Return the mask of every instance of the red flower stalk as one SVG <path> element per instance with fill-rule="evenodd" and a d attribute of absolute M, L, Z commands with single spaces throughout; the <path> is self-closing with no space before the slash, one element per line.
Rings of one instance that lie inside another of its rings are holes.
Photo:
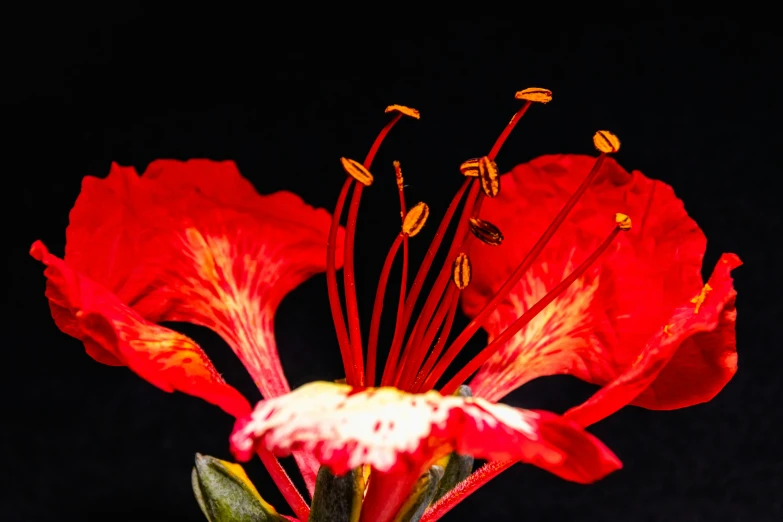
<path fill-rule="evenodd" d="M 342 158 L 347 175 L 330 224 L 326 212 L 310 208 L 290 192 L 259 196 L 231 163 L 154 161 L 143 175 L 115 165 L 106 180 L 87 178 L 71 215 L 64 261 L 54 257 L 37 241 L 30 253 L 47 265 L 47 293 L 55 321 L 63 331 L 83 341 L 88 354 L 104 364 L 125 365 L 165 391 L 179 390 L 206 399 L 239 418 L 231 440 L 234 454 L 243 461 L 258 453 L 299 520 L 307 520 L 310 509 L 273 456 L 294 455 L 312 495 L 319 463 L 338 475 L 353 469 L 372 469 L 359 501 L 362 522 L 385 522 L 405 513 L 422 476 L 453 452 L 492 460 L 424 510 L 422 520 L 436 521 L 466 496 L 518 460 L 532 463 L 571 481 L 590 482 L 621 466 L 612 453 L 582 429 L 630 403 L 657 409 L 679 408 L 711 399 L 736 371 L 734 291 L 729 271 L 741 263 L 732 253 L 724 255 L 706 285 L 700 275 L 705 238 L 667 185 L 624 170 L 608 155 L 619 150 L 619 140 L 606 130 L 593 136 L 600 156 L 545 156 L 501 176 L 494 160 L 511 131 L 534 102 L 549 102 L 551 92 L 534 88 L 516 93 L 524 102 L 486 156 L 464 162 L 460 169 L 465 178 L 441 221 L 413 281 L 408 289 L 408 241 L 425 227 L 430 211 L 424 202 L 407 209 L 399 162 L 395 167 L 402 223 L 381 270 L 365 351 L 356 292 L 353 251 L 358 210 L 364 188 L 373 184 L 372 161 L 386 134 L 404 115 L 418 119 L 419 111 L 395 104 L 387 109 L 393 116 L 377 137 L 363 162 Z M 347 384 L 311 384 L 291 392 L 280 365 L 272 328 L 275 310 L 288 291 L 323 269 Z M 567 373 L 603 386 L 591 399 L 560 416 L 490 404 L 536 376 Z M 252 413 L 246 400 L 222 379 L 200 348 L 187 337 L 155 324 L 162 321 L 187 321 L 213 328 L 233 347 L 265 397 Z M 382 372 L 378 372 L 378 336 L 388 277 L 401 249 L 403 269 L 393 336 Z M 489 344 L 456 373 L 449 366 L 481 326 L 489 332 Z M 430 290 L 424 293 L 424 282 L 454 218 L 456 231 Z M 473 321 L 449 343 L 459 302 Z M 477 398 L 450 396 L 477 371 L 470 384 Z M 343 263 L 344 309 L 336 273 Z M 348 212 L 345 232 L 338 223 L 347 202 Z M 434 391 L 447 372 L 451 377 Z"/>

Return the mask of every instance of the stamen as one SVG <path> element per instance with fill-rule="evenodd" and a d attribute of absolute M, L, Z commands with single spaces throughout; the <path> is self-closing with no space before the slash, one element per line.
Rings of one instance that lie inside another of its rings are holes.
<path fill-rule="evenodd" d="M 363 184 L 357 184 L 352 195 L 345 231 L 343 276 L 345 289 L 346 310 L 350 339 L 350 344 L 355 372 L 355 378 L 359 385 L 364 385 L 364 368 L 360 321 L 355 283 L 354 260 L 354 246 L 356 225 L 360 200 L 363 188 Z M 379 147 L 390 130 L 400 119 L 405 114 L 397 109 L 397 113 L 381 130 L 373 143 L 362 165 L 363 169 L 368 173 Z"/>
<path fill-rule="evenodd" d="M 472 234 L 478 239 L 484 243 L 491 246 L 497 246 L 501 244 L 504 238 L 503 234 L 497 226 L 487 221 L 475 217 L 471 217 L 469 223 L 469 227 Z"/>
<path fill-rule="evenodd" d="M 616 135 L 608 131 L 598 131 L 594 134 L 593 141 L 596 148 L 603 153 L 613 153 L 618 151 L 620 147 L 620 142 Z"/>
<path fill-rule="evenodd" d="M 500 190 L 500 178 L 498 169 L 496 163 L 487 157 L 482 157 L 479 162 L 479 176 L 484 194 L 491 198 L 497 196 Z"/>
<path fill-rule="evenodd" d="M 346 306 L 346 312 L 350 337 L 350 342 L 352 357 L 356 373 L 356 380 L 360 386 L 364 384 L 364 368 L 360 321 L 355 284 L 354 259 L 354 244 L 359 205 L 363 188 L 362 184 L 357 183 L 352 194 L 345 231 L 343 276 Z"/>
<path fill-rule="evenodd" d="M 453 393 L 457 388 L 461 384 L 476 371 L 509 340 L 584 273 L 609 247 L 616 236 L 621 232 L 626 230 L 618 224 L 607 237 L 590 256 L 586 259 L 570 274 L 516 320 L 486 347 L 463 368 L 441 389 L 441 393 L 445 395 Z M 456 354 L 450 358 L 448 352 L 437 365 L 423 387 L 427 389 L 435 384 L 445 371 L 448 365 Z"/>
<path fill-rule="evenodd" d="M 409 361 L 407 361 L 399 379 L 398 387 L 404 390 L 408 390 L 412 385 L 427 352 L 443 322 L 451 305 L 453 296 L 459 290 L 454 286 L 450 286 L 443 297 L 437 310 L 431 322 L 428 326 L 419 344 L 419 348 L 414 351 Z"/>
<path fill-rule="evenodd" d="M 532 87 L 517 92 L 515 95 L 515 99 L 527 100 L 532 102 L 547 103 L 552 100 L 552 91 L 547 89 Z"/>
<path fill-rule="evenodd" d="M 469 177 L 479 177 L 479 164 L 480 158 L 473 158 L 468 160 L 467 160 L 460 165 L 460 171 L 464 176 Z"/>
<path fill-rule="evenodd" d="M 407 212 L 406 207 L 404 193 L 404 182 L 400 162 L 395 160 L 393 163 L 393 166 L 395 170 L 395 176 L 398 192 L 400 203 L 400 215 L 403 220 Z"/>
<path fill-rule="evenodd" d="M 375 380 L 375 371 L 378 337 L 385 293 L 391 268 L 395 257 L 403 240 L 406 236 L 401 232 L 395 239 L 387 255 L 383 266 L 378 285 L 375 298 L 368 342 L 367 368 L 366 371 L 366 385 L 373 388 Z"/>
<path fill-rule="evenodd" d="M 339 347 L 346 377 L 346 382 L 353 386 L 357 385 L 355 367 L 351 351 L 350 343 L 340 300 L 336 276 L 336 240 L 340 217 L 342 213 L 348 192 L 354 180 L 352 177 L 348 177 L 343 184 L 332 218 L 327 249 L 327 269 L 326 273 L 328 296 Z"/>
<path fill-rule="evenodd" d="M 396 315 L 394 335 L 396 335 L 402 323 L 406 292 L 407 291 L 408 255 L 408 239 L 407 236 L 403 239 L 403 265 L 402 270 L 398 305 Z M 399 160 L 393 162 L 400 203 L 400 215 L 403 222 L 407 213 L 404 195 L 404 182 Z"/>
<path fill-rule="evenodd" d="M 471 180 L 466 179 L 452 200 L 432 240 L 418 271 L 406 300 L 401 323 L 395 331 L 389 355 L 387 359 L 382 379 L 382 386 L 390 385 L 395 375 L 399 355 L 403 340 L 404 333 L 407 328 L 415 303 L 421 290 L 426 276 L 444 236 L 448 226 Z"/>
<path fill-rule="evenodd" d="M 452 328 L 459 302 L 459 293 L 454 293 L 451 302 L 444 326 L 441 331 L 437 343 L 430 354 L 427 358 L 424 366 L 419 373 L 412 389 L 414 393 L 417 393 L 424 380 L 431 370 L 444 348 Z"/>
<path fill-rule="evenodd" d="M 361 164 L 354 160 L 342 157 L 341 162 L 343 167 L 346 172 L 357 181 L 365 186 L 370 186 L 374 179 L 373 175 Z"/>
<path fill-rule="evenodd" d="M 590 172 L 531 249 L 500 289 L 484 307 L 470 322 L 452 343 L 446 351 L 444 359 L 448 358 L 448 364 L 462 349 L 490 315 L 514 287 L 535 261 L 567 217 L 570 212 L 597 176 L 605 159 L 605 154 L 600 154 Z"/>
<path fill-rule="evenodd" d="M 468 257 L 465 253 L 460 253 L 455 260 L 453 265 L 452 278 L 455 284 L 460 290 L 464 290 L 469 284 L 471 279 L 472 269 L 470 261 Z"/>
<path fill-rule="evenodd" d="M 624 214 L 620 213 L 616 213 L 615 218 L 616 223 L 621 230 L 626 231 L 630 230 L 632 227 L 632 223 L 630 217 Z"/>
<path fill-rule="evenodd" d="M 470 242 L 470 238 L 466 238 L 467 232 L 467 216 L 477 217 L 483 200 L 483 194 L 478 194 L 478 186 L 472 187 L 466 202 L 457 230 L 443 266 L 421 313 L 412 330 L 411 335 L 398 365 L 398 359 L 407 327 L 426 275 L 433 261 L 449 222 L 456 210 L 456 206 L 471 180 L 467 179 L 452 202 L 439 227 L 416 277 L 406 302 L 402 323 L 395 332 L 389 357 L 386 364 L 382 384 L 386 385 L 398 380 L 404 370 L 410 350 L 415 350 L 434 311 L 447 284 L 451 261 L 464 244 Z M 533 101 L 545 101 L 542 93 L 527 93 L 528 97 L 538 97 L 534 99 L 528 99 L 524 106 L 516 113 L 496 141 L 485 161 L 493 162 L 506 139 Z M 467 160 L 460 169 L 466 177 L 478 177 L 480 160 Z M 551 91 L 547 96 L 551 97 Z"/>
<path fill-rule="evenodd" d="M 367 374 L 368 382 L 374 382 L 375 367 L 378 335 L 385 291 L 392 263 L 397 251 L 405 238 L 414 236 L 420 232 L 424 225 L 429 214 L 429 207 L 421 201 L 411 209 L 403 218 L 402 231 L 397 237 L 384 263 L 374 305 L 368 349 Z M 404 285 L 402 291 L 404 296 Z"/>
<path fill-rule="evenodd" d="M 418 234 L 426 223 L 429 213 L 429 208 L 425 203 L 421 202 L 410 209 L 403 219 L 402 233 L 409 237 L 412 237 Z"/>
<path fill-rule="evenodd" d="M 449 281 L 453 259 L 462 248 L 462 244 L 467 232 L 468 216 L 473 214 L 473 204 L 479 195 L 480 186 L 476 184 L 470 190 L 464 207 L 457 225 L 455 235 L 444 262 L 419 316 L 414 326 L 414 330 L 403 352 L 402 361 L 407 361 L 412 351 L 421 349 L 420 344 L 422 338 L 425 333 L 426 327 L 432 317 Z M 399 380 L 400 376 L 405 370 L 406 366 L 400 363 L 395 383 Z"/>
<path fill-rule="evenodd" d="M 394 112 L 395 111 L 418 120 L 420 117 L 420 113 L 418 110 L 401 105 L 396 104 L 388 106 L 385 110 L 386 113 Z"/>

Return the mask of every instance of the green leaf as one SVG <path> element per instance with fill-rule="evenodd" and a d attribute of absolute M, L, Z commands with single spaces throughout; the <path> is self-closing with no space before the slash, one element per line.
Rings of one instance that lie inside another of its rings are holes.
<path fill-rule="evenodd" d="M 273 507 L 263 500 L 243 469 L 240 465 L 203 455 L 197 453 L 191 477 L 192 485 L 196 499 L 202 511 L 209 522 L 287 522 L 277 513 Z"/>

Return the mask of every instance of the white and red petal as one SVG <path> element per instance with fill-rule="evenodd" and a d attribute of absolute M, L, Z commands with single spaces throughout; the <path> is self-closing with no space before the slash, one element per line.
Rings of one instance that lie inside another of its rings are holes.
<path fill-rule="evenodd" d="M 203 399 L 219 406 L 228 413 L 238 417 L 249 413 L 250 405 L 238 391 L 226 383 L 197 344 L 186 336 L 147 321 L 105 288 L 71 268 L 62 260 L 52 255 L 40 241 L 31 247 L 31 255 L 46 265 L 47 288 L 46 292 L 54 320 L 60 329 L 83 342 L 87 353 L 99 362 L 112 365 L 125 365 L 146 380 L 165 391 L 180 391 Z"/>
<path fill-rule="evenodd" d="M 620 462 L 602 443 L 575 424 L 550 413 L 518 409 L 471 397 L 443 396 L 433 390 L 424 394 L 408 394 L 393 388 L 355 389 L 346 385 L 315 381 L 286 395 L 260 402 L 249 416 L 238 420 L 231 438 L 232 451 L 239 461 L 247 461 L 259 447 L 281 456 L 303 448 L 338 475 L 361 465 L 369 465 L 378 472 L 417 476 L 440 457 L 453 451 L 489 460 L 511 458 L 536 465 L 566 479 L 581 482 L 591 482 L 620 467 Z"/>

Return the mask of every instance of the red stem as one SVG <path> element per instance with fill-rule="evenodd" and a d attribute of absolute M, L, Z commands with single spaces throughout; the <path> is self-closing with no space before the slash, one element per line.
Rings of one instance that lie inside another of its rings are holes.
<path fill-rule="evenodd" d="M 438 340 L 432 352 L 428 357 L 423 367 L 418 376 L 413 388 L 413 393 L 418 393 L 424 379 L 429 373 L 443 350 L 448 339 L 455 317 L 459 302 L 460 293 L 454 293 L 448 313 L 445 324 L 441 332 Z"/>
<path fill-rule="evenodd" d="M 395 257 L 403 240 L 406 236 L 400 232 L 395 239 L 386 257 L 382 270 L 377 289 L 375 298 L 368 342 L 368 348 L 366 378 L 367 387 L 374 387 L 378 337 L 385 293 L 391 268 Z"/>
<path fill-rule="evenodd" d="M 407 289 L 407 282 L 409 255 L 408 246 L 408 236 L 405 236 L 403 243 L 403 262 L 398 305 L 397 307 L 395 325 L 393 339 L 397 336 L 402 324 L 405 305 L 405 301 Z M 404 224 L 404 220 L 407 213 L 404 192 L 404 183 L 401 170 L 398 161 L 395 165 L 395 169 L 397 180 L 400 205 L 400 214 L 402 223 Z"/>
<path fill-rule="evenodd" d="M 406 364 L 406 370 L 400 381 L 400 389 L 411 389 L 423 361 L 438 331 L 442 325 L 450 308 L 454 296 L 458 291 L 456 285 L 450 284 L 443 296 L 430 324 L 429 324 L 417 350 L 412 351 L 412 358 L 409 364 Z"/>
<path fill-rule="evenodd" d="M 276 485 L 299 520 L 305 521 L 309 518 L 310 509 L 275 456 L 269 451 L 265 449 L 258 449 L 257 453 Z"/>
<path fill-rule="evenodd" d="M 386 362 L 381 385 L 390 385 L 395 376 L 398 359 L 405 332 L 409 323 L 413 308 L 421 290 L 428 271 L 438 250 L 450 222 L 464 194 L 473 178 L 466 178 L 464 182 L 452 200 L 433 238 L 422 262 L 406 299 L 402 320 L 395 331 L 389 356 Z"/>
<path fill-rule="evenodd" d="M 452 264 L 455 257 L 462 247 L 463 242 L 468 233 L 469 216 L 471 216 L 479 193 L 480 184 L 476 183 L 471 187 L 461 214 L 453 240 L 441 269 L 414 327 L 415 332 L 409 340 L 403 353 L 403 359 L 414 359 L 408 355 L 420 349 L 421 339 L 426 331 L 426 326 L 430 320 L 441 297 L 450 279 Z M 398 378 L 407 372 L 407 367 L 399 372 Z"/>
<path fill-rule="evenodd" d="M 359 205 L 364 186 L 357 183 L 351 200 L 345 234 L 344 266 L 343 270 L 346 302 L 346 312 L 348 319 L 348 326 L 350 333 L 350 344 L 356 379 L 359 385 L 364 385 L 364 370 L 360 320 L 356 293 L 354 263 L 354 250 L 355 234 Z M 362 165 L 369 170 L 376 154 L 381 144 L 391 129 L 402 117 L 402 113 L 397 113 L 381 130 L 372 145 Z"/>
<path fill-rule="evenodd" d="M 498 461 L 488 462 L 478 470 L 474 472 L 426 510 L 419 522 L 433 522 L 437 521 L 468 496 L 473 493 L 503 471 L 507 469 L 517 461 L 513 460 Z"/>
<path fill-rule="evenodd" d="M 521 109 L 517 111 L 497 139 L 488 156 L 489 159 L 494 161 L 502 146 L 511 132 L 530 106 L 532 102 L 528 100 Z"/>
<path fill-rule="evenodd" d="M 344 249 L 344 260 L 343 275 L 346 303 L 346 312 L 350 337 L 350 344 L 356 379 L 359 386 L 364 385 L 364 369 L 361 330 L 355 283 L 354 258 L 354 247 L 356 226 L 360 201 L 364 186 L 360 183 L 356 183 L 351 200 L 346 226 Z"/>
<path fill-rule="evenodd" d="M 357 385 L 355 374 L 355 368 L 351 352 L 351 348 L 340 299 L 336 276 L 336 240 L 340 219 L 347 195 L 353 181 L 352 177 L 347 177 L 341 190 L 332 218 L 327 251 L 327 269 L 326 274 L 328 295 L 337 337 L 346 377 L 346 383 L 353 386 Z"/>

